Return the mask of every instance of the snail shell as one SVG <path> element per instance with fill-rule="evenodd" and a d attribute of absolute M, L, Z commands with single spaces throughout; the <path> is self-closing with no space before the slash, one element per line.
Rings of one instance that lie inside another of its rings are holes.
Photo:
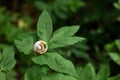
<path fill-rule="evenodd" d="M 33 49 L 36 53 L 41 54 L 45 53 L 48 49 L 48 46 L 46 42 L 41 40 L 39 41 L 37 41 L 34 45 L 34 49 Z"/>

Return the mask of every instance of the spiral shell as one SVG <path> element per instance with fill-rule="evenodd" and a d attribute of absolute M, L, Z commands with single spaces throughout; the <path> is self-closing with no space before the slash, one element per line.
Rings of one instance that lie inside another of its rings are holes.
<path fill-rule="evenodd" d="M 48 49 L 48 46 L 46 42 L 41 40 L 39 41 L 37 41 L 34 45 L 34 49 L 33 49 L 36 53 L 41 54 L 45 53 Z"/>

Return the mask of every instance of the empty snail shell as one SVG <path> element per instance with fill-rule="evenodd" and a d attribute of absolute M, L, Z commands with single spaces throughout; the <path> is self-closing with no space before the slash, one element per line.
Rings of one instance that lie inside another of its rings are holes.
<path fill-rule="evenodd" d="M 48 49 L 48 46 L 46 42 L 41 40 L 39 41 L 37 41 L 34 45 L 34 49 L 33 49 L 36 53 L 41 54 L 45 53 Z"/>

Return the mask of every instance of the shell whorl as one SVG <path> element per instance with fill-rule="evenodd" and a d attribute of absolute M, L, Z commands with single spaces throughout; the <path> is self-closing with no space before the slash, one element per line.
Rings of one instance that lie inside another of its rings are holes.
<path fill-rule="evenodd" d="M 37 41 L 34 45 L 34 49 L 33 49 L 36 53 L 41 54 L 45 53 L 48 49 L 48 46 L 46 42 L 41 40 L 39 41 Z"/>

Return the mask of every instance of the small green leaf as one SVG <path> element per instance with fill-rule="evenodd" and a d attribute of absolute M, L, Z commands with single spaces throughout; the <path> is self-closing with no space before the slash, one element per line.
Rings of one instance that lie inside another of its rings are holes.
<path fill-rule="evenodd" d="M 120 1 L 118 0 L 118 3 L 116 2 L 113 4 L 116 9 L 120 10 Z"/>
<path fill-rule="evenodd" d="M 17 48 L 19 51 L 24 53 L 25 54 L 30 54 L 32 52 L 34 44 L 36 38 L 36 34 L 34 33 L 22 33 L 24 34 L 20 34 L 15 41 L 15 44 Z"/>
<path fill-rule="evenodd" d="M 69 46 L 67 45 L 72 45 L 80 41 L 83 41 L 85 39 L 81 37 L 62 37 L 60 38 L 59 38 L 49 42 L 48 47 L 49 45 L 49 49 L 55 48 Z"/>
<path fill-rule="evenodd" d="M 59 38 L 58 38 L 69 37 L 73 36 L 79 30 L 79 26 L 71 26 L 71 27 L 66 26 L 59 29 L 55 31 L 53 34 L 53 37 L 50 39 L 54 41 Z M 55 39 L 55 40 L 54 39 Z"/>
<path fill-rule="evenodd" d="M 57 53 L 52 53 L 48 52 L 50 53 L 44 53 L 46 54 L 35 57 L 32 58 L 32 61 L 37 64 L 42 65 L 47 65 L 52 69 L 58 72 L 59 72 L 71 75 L 72 76 L 78 77 L 76 72 L 74 66 L 71 61 L 65 59 Z"/>
<path fill-rule="evenodd" d="M 95 80 L 96 74 L 95 75 L 95 70 L 92 64 L 88 63 L 82 70 L 80 75 L 79 73 L 80 79 L 81 80 Z"/>
<path fill-rule="evenodd" d="M 49 69 L 47 66 L 41 66 L 35 65 L 29 69 L 28 70 L 25 74 L 25 79 L 23 80 L 41 80 L 41 78 L 47 74 Z"/>
<path fill-rule="evenodd" d="M 107 80 L 110 74 L 110 72 L 109 65 L 107 64 L 102 64 L 100 67 L 100 69 L 98 73 L 97 72 L 96 80 Z"/>
<path fill-rule="evenodd" d="M 115 41 L 116 44 L 119 50 L 120 50 L 120 40 L 119 39 Z"/>
<path fill-rule="evenodd" d="M 50 74 L 42 78 L 42 80 L 77 80 L 77 79 L 71 76 L 66 75 L 59 73 L 52 73 L 54 74 Z"/>
<path fill-rule="evenodd" d="M 109 78 L 108 80 L 120 80 L 120 74 L 117 75 Z"/>
<path fill-rule="evenodd" d="M 52 25 L 53 27 L 51 18 L 47 12 L 48 11 L 43 11 L 38 20 L 37 27 L 37 34 L 39 38 L 40 39 L 46 41 L 47 43 L 50 38 L 52 33 L 53 28 Z"/>
<path fill-rule="evenodd" d="M 113 61 L 117 63 L 119 66 L 120 64 L 120 54 L 118 53 L 112 52 L 110 53 L 109 54 L 109 55 Z"/>
<path fill-rule="evenodd" d="M 5 75 L 5 73 L 1 72 L 0 73 L 0 80 L 6 80 Z"/>
<path fill-rule="evenodd" d="M 1 70 L 5 71 L 10 70 L 15 66 L 16 62 L 14 56 L 14 51 L 12 47 L 8 47 L 10 48 L 7 48 L 3 51 L 2 56 L 2 60 L 1 58 L 0 64 Z"/>

